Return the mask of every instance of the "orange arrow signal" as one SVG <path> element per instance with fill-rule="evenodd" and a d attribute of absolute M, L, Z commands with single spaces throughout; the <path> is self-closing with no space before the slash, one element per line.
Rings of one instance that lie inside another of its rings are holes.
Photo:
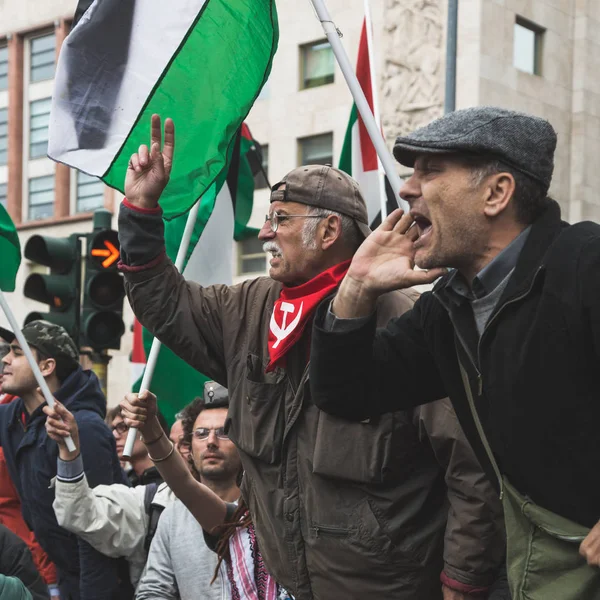
<path fill-rule="evenodd" d="M 106 259 L 102 262 L 102 266 L 106 268 L 110 267 L 119 257 L 120 253 L 118 249 L 109 241 L 105 239 L 104 244 L 106 249 L 91 249 L 91 256 L 106 257 Z"/>

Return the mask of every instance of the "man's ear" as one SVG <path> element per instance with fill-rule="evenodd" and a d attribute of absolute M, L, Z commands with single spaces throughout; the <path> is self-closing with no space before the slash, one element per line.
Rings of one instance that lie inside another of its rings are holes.
<path fill-rule="evenodd" d="M 492 218 L 498 216 L 506 210 L 514 196 L 515 190 L 515 181 L 513 175 L 507 172 L 502 172 L 492 175 L 485 184 L 485 203 L 484 212 L 486 216 Z"/>
<path fill-rule="evenodd" d="M 321 248 L 325 250 L 331 247 L 337 240 L 341 238 L 342 232 L 342 222 L 340 217 L 336 215 L 329 215 L 324 218 L 320 230 L 319 228 Z"/>
<path fill-rule="evenodd" d="M 56 367 L 56 360 L 53 358 L 49 358 L 44 360 L 39 363 L 40 370 L 42 374 L 45 378 L 50 376 L 55 373 Z"/>

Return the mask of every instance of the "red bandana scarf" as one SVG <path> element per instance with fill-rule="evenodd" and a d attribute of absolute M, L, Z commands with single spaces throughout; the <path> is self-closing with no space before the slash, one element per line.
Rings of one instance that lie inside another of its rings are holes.
<path fill-rule="evenodd" d="M 296 287 L 283 287 L 279 299 L 275 302 L 270 324 L 268 344 L 270 360 L 265 372 L 273 371 L 276 367 L 285 366 L 285 355 L 289 350 L 300 338 L 306 326 L 310 321 L 316 308 L 323 299 L 329 295 L 339 286 L 349 267 L 351 261 L 349 260 L 338 264 L 323 272 L 304 284 Z"/>

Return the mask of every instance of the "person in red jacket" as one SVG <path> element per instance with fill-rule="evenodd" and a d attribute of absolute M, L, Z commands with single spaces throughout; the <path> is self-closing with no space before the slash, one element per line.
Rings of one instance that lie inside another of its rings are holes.
<path fill-rule="evenodd" d="M 21 503 L 16 489 L 9 475 L 3 451 L 0 446 L 0 523 L 18 535 L 27 545 L 32 555 L 36 567 L 48 587 L 53 600 L 58 597 L 57 576 L 54 564 L 50 560 L 47 555 L 37 542 L 33 533 L 24 521 L 21 510 Z M 17 396 L 2 393 L 2 364 L 1 359 L 9 350 L 9 345 L 14 338 L 12 332 L 0 327 L 0 404 L 7 404 L 13 401 Z"/>

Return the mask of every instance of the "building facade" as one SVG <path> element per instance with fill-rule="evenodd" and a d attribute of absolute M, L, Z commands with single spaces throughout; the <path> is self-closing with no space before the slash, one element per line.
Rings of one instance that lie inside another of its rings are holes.
<path fill-rule="evenodd" d="M 600 172 L 595 163 L 600 150 L 600 80 L 594 76 L 600 68 L 600 3 L 596 0 L 459 0 L 456 108 L 492 104 L 536 114 L 550 120 L 558 133 L 555 174 L 550 193 L 560 202 L 565 220 L 575 222 L 586 218 L 600 222 L 600 201 L 594 192 L 600 187 Z M 46 159 L 47 127 L 56 55 L 69 29 L 76 0 L 5 0 L 0 5 L 0 198 L 17 224 L 23 246 L 32 234 L 62 236 L 91 230 L 92 210 L 104 206 L 115 214 L 121 196 L 93 179 Z M 338 164 L 352 99 L 310 3 L 306 2 L 279 2 L 280 42 L 270 78 L 247 119 L 254 138 L 263 145 L 263 164 L 272 184 L 297 165 L 314 162 Z M 374 40 L 374 61 L 383 131 L 390 147 L 395 138 L 443 114 L 447 0 L 371 0 Z M 351 62 L 355 63 L 364 11 L 363 0 L 329 0 L 328 5 Z M 115 351 L 109 367 L 109 403 L 115 404 L 130 387 L 131 310 L 125 309 L 126 330 L 120 351 Z M 234 282 L 266 271 L 266 258 L 257 239 L 237 244 L 233 269 Z M 17 291 L 8 298 L 20 321 L 41 305 L 22 297 L 24 279 L 37 267 L 24 260 L 19 274 Z M 251 225 L 261 227 L 268 209 L 269 192 L 265 179 L 258 180 Z"/>

